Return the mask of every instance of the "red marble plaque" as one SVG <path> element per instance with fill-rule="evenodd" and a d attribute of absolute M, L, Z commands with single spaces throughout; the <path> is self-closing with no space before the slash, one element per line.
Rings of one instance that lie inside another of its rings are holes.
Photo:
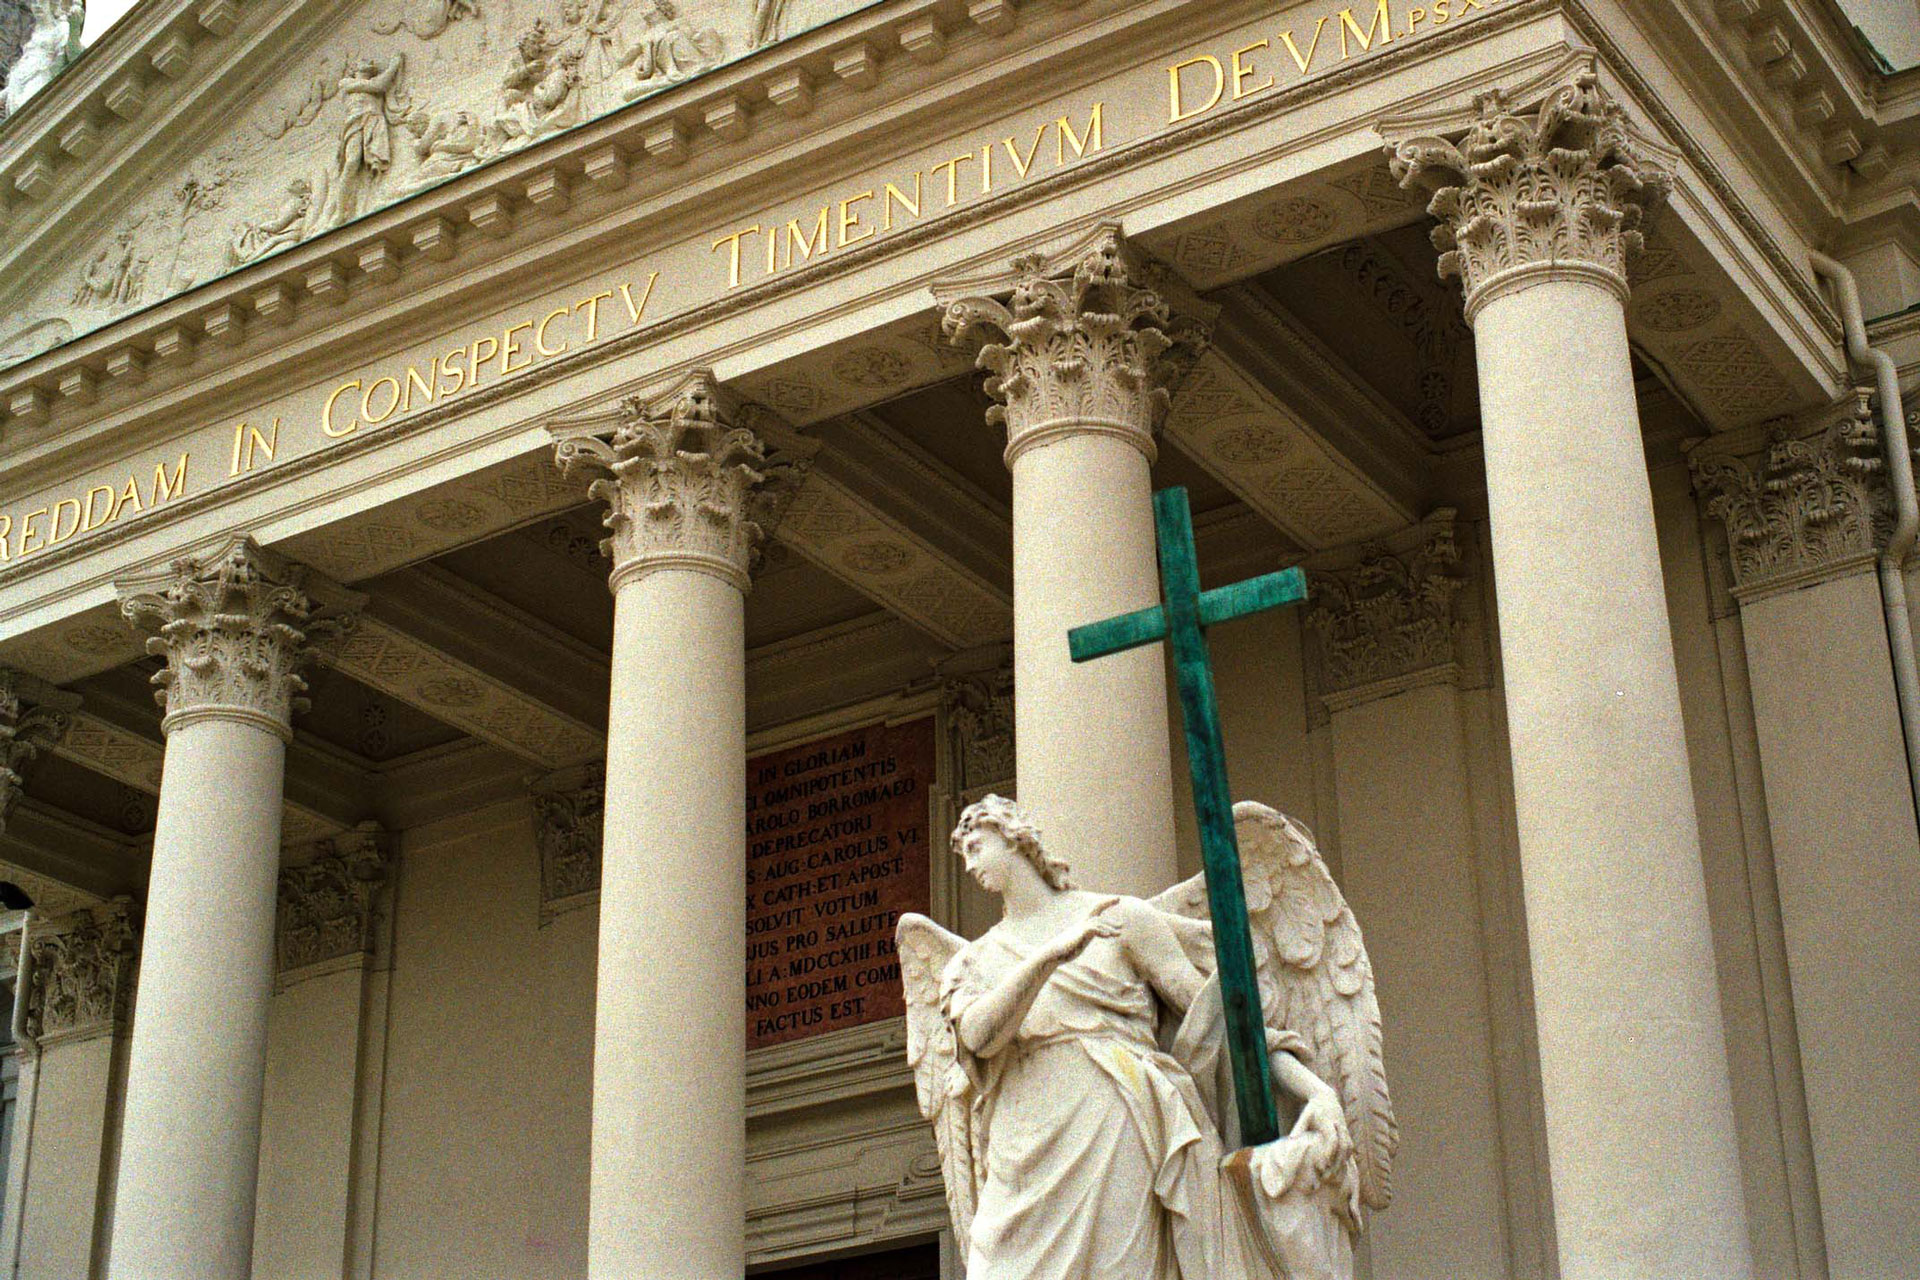
<path fill-rule="evenodd" d="M 866 727 L 748 761 L 746 1007 L 748 1048 L 765 1047 L 900 1015 L 905 1011 L 893 934 L 901 913 L 929 909 L 929 789 L 934 781 L 934 722 L 931 717 L 901 725 Z"/>

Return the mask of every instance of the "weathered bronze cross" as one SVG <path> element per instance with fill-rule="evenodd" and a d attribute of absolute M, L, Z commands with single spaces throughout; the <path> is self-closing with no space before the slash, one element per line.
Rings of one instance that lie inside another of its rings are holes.
<path fill-rule="evenodd" d="M 1262 1145 L 1279 1137 L 1263 1016 L 1213 680 L 1204 628 L 1305 599 L 1305 575 L 1298 567 L 1204 592 L 1200 591 L 1188 496 L 1182 487 L 1158 491 L 1154 500 L 1164 604 L 1073 629 L 1068 635 L 1072 660 L 1079 663 L 1166 639 L 1172 646 L 1182 709 L 1242 1140 L 1248 1146 Z"/>

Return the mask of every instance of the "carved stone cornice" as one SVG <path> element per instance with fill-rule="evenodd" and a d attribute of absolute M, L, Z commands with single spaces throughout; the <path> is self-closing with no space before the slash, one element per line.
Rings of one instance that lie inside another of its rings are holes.
<path fill-rule="evenodd" d="M 995 401 L 986 421 L 1007 428 L 1006 462 L 1010 466 L 1021 453 L 1067 435 L 1102 434 L 1123 438 L 1151 461 L 1157 456 L 1154 436 L 1170 404 L 1171 388 L 1207 345 L 1203 319 L 1184 313 L 1178 321 L 1167 295 L 1179 284 L 1130 248 L 1115 228 L 1104 228 L 1092 242 L 1054 260 L 1038 254 L 1014 259 L 1014 285 L 1007 303 L 988 296 L 961 296 L 946 303 L 943 330 L 955 345 L 980 344 L 977 366 L 989 373 L 984 389 Z"/>
<path fill-rule="evenodd" d="M 390 840 L 377 823 L 364 823 L 353 830 L 320 842 L 311 860 L 280 870 L 276 927 L 276 966 L 281 976 L 339 961 L 355 961 L 371 955 L 375 948 L 378 895 L 390 871 Z"/>
<path fill-rule="evenodd" d="M 1864 389 L 1810 420 L 1781 419 L 1760 428 L 1696 441 L 1687 452 L 1695 488 L 1707 511 L 1725 526 L 1733 574 L 1732 594 L 1743 603 L 1871 568 L 1893 526 L 1892 500 L 1870 395 Z"/>
<path fill-rule="evenodd" d="M 1457 143 L 1438 136 L 1417 136 L 1387 143 L 1393 174 L 1403 187 L 1429 192 L 1428 212 L 1441 223 L 1433 232 L 1442 277 L 1462 280 L 1469 324 L 1483 304 L 1503 289 L 1544 274 L 1593 279 L 1609 287 L 1624 301 L 1628 294 L 1627 263 L 1642 247 L 1641 220 L 1670 190 L 1671 175 L 1630 127 L 1623 111 L 1590 69 L 1551 93 L 1536 110 L 1521 112 L 1498 88 L 1475 97 L 1478 118 Z"/>
<path fill-rule="evenodd" d="M 971 803 L 992 791 L 1011 795 L 1016 774 L 1014 684 L 1011 655 L 1003 646 L 993 646 L 980 664 L 964 661 L 980 651 L 955 655 L 939 667 L 941 702 L 955 769 L 955 788 L 960 804 Z"/>
<path fill-rule="evenodd" d="M 1455 612 L 1455 597 L 1464 583 L 1458 572 L 1461 559 L 1454 534 L 1454 511 L 1443 508 L 1390 543 L 1368 543 L 1349 555 L 1321 557 L 1321 567 L 1308 566 L 1310 598 L 1305 620 L 1309 637 L 1310 677 L 1314 694 L 1330 710 L 1338 710 L 1421 685 L 1451 681 L 1457 676 L 1460 621 Z"/>
<path fill-rule="evenodd" d="M 754 551 L 796 486 L 803 461 L 770 456 L 762 431 L 772 415 L 743 403 L 715 381 L 710 371 L 698 370 L 668 394 L 652 400 L 626 399 L 610 422 L 555 427 L 557 463 L 569 477 L 581 471 L 600 475 L 589 487 L 589 496 L 608 504 L 603 523 L 611 534 L 600 545 L 612 563 L 611 590 L 660 569 L 681 569 L 710 574 L 748 591 Z"/>
<path fill-rule="evenodd" d="M 128 899 L 121 899 L 29 925 L 25 1030 L 43 1049 L 57 1043 L 92 1038 L 124 1029 L 131 1004 L 138 948 L 139 909 Z"/>
<path fill-rule="evenodd" d="M 363 598 L 331 584 L 242 535 L 204 556 L 177 559 L 166 569 L 115 583 L 123 615 L 137 626 L 157 633 L 146 640 L 147 653 L 166 658 L 166 666 L 151 678 L 164 713 L 163 733 L 206 719 L 228 719 L 251 723 L 291 742 L 291 714 L 306 707 L 301 669 L 312 657 L 311 644 L 350 629 Z"/>
<path fill-rule="evenodd" d="M 0 832 L 5 830 L 6 822 L 23 790 L 26 770 L 41 752 L 53 750 L 64 738 L 81 701 L 78 695 L 62 691 L 28 674 L 0 666 Z"/>
<path fill-rule="evenodd" d="M 559 772 L 534 781 L 530 788 L 534 811 L 534 831 L 539 855 L 541 916 L 545 919 L 596 900 L 601 883 L 603 841 L 604 763 L 595 763 Z"/>

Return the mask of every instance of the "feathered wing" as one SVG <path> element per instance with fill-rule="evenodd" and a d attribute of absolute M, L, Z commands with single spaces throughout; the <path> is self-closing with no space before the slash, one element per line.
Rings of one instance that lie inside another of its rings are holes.
<path fill-rule="evenodd" d="M 1290 1030 L 1307 1042 L 1312 1060 L 1306 1064 L 1339 1093 L 1353 1142 L 1363 1204 L 1376 1210 L 1386 1208 L 1392 1197 L 1391 1172 L 1398 1136 L 1383 1065 L 1382 1029 L 1371 966 L 1358 925 L 1305 827 L 1264 804 L 1242 801 L 1233 807 L 1245 894 L 1258 962 L 1264 1020 L 1269 1027 Z M 1195 921 L 1209 918 L 1204 876 L 1196 876 L 1157 896 L 1152 904 L 1173 916 Z M 1210 973 L 1214 967 L 1209 931 L 1182 926 L 1176 930 L 1194 962 Z"/>
<path fill-rule="evenodd" d="M 943 1006 L 943 978 L 949 965 L 966 941 L 923 915 L 906 913 L 898 920 L 896 939 L 906 1005 L 907 1055 L 921 1112 L 934 1128 L 954 1231 L 963 1262 L 977 1195 L 971 1134 L 971 1082 L 958 1064 L 953 1031 Z"/>

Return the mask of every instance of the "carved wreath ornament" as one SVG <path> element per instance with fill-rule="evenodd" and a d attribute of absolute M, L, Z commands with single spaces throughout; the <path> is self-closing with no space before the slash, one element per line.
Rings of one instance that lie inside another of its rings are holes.
<path fill-rule="evenodd" d="M 1066 277 L 1049 276 L 1045 258 L 1030 254 L 1014 260 L 1017 282 L 1007 304 L 981 296 L 950 302 L 943 321 L 944 333 L 955 344 L 984 340 L 976 365 L 989 373 L 984 389 L 995 401 L 986 421 L 1008 428 L 1007 460 L 1061 432 L 1104 431 L 1125 437 L 1152 459 L 1152 433 L 1171 402 L 1163 360 L 1179 339 L 1170 335 L 1172 312 L 1159 293 L 1141 283 L 1142 268 L 1132 263 L 1116 238 L 1110 238 L 1081 258 Z"/>
<path fill-rule="evenodd" d="M 1669 193 L 1672 179 L 1634 139 L 1621 107 L 1588 71 L 1550 96 L 1535 114 L 1517 114 L 1504 93 L 1495 89 L 1475 99 L 1479 117 L 1458 144 L 1436 137 L 1417 137 L 1388 147 L 1393 173 L 1403 187 L 1431 192 L 1428 212 L 1441 222 L 1433 233 L 1442 278 L 1460 278 L 1465 289 L 1470 317 L 1486 287 L 1516 269 L 1550 263 L 1576 263 L 1598 269 L 1624 299 L 1627 293 L 1626 261 L 1643 247 L 1641 216 Z"/>
<path fill-rule="evenodd" d="M 705 376 L 696 376 L 662 405 L 631 398 L 623 403 L 621 421 L 610 437 L 582 436 L 560 441 L 556 460 L 569 475 L 579 466 L 608 473 L 589 487 L 589 495 L 609 506 L 603 522 L 611 534 L 600 546 L 614 564 L 609 586 L 617 590 L 627 579 L 658 568 L 677 567 L 715 574 L 747 590 L 750 553 L 762 530 L 750 516 L 751 494 L 769 477 L 763 445 L 752 431 L 731 424 L 718 405 L 718 388 Z"/>

